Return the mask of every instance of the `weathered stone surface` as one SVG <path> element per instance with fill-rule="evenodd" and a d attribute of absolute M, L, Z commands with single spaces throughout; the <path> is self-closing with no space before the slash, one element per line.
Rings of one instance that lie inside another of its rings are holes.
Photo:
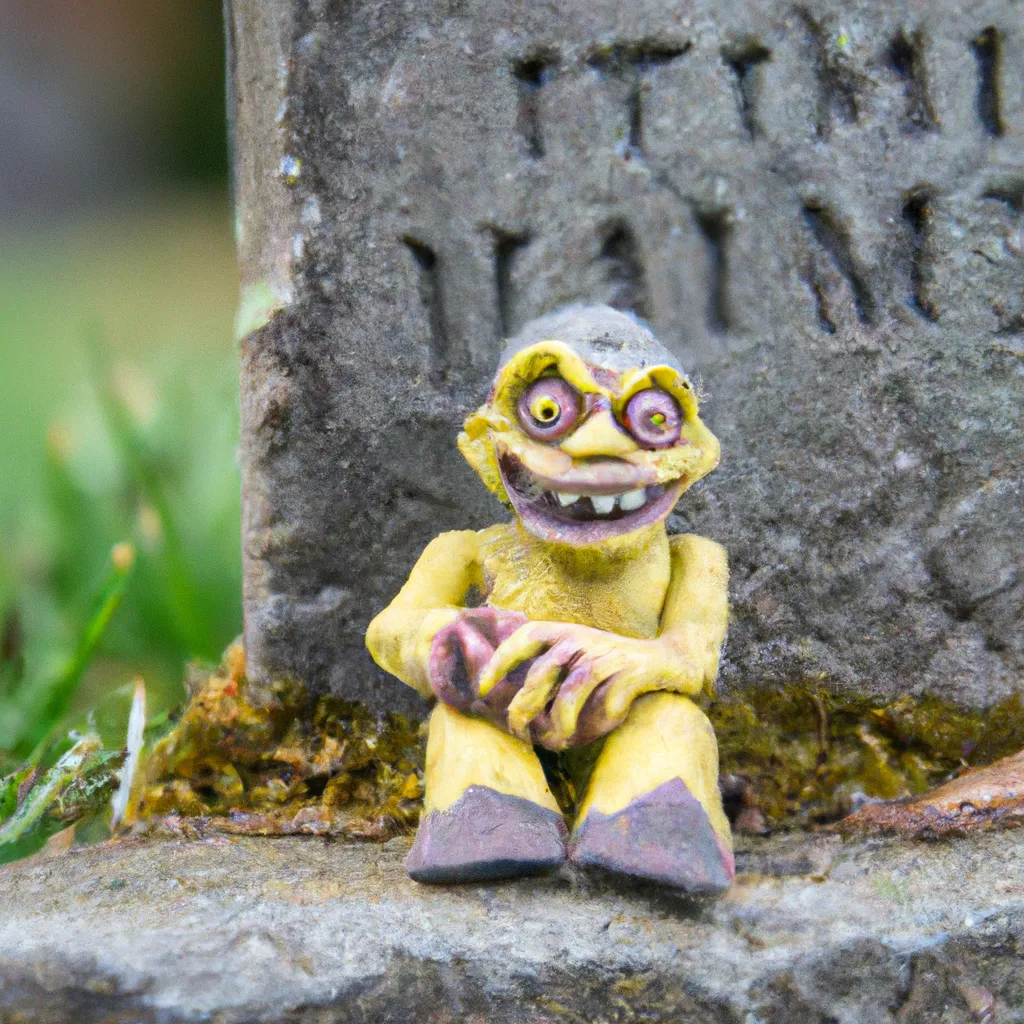
<path fill-rule="evenodd" d="M 612 889 L 595 880 L 560 877 L 496 885 L 425 887 L 409 881 L 400 866 L 408 841 L 395 839 L 384 848 L 334 845 L 311 839 L 125 843 L 12 866 L 0 871 L 0 1021 L 37 1022 L 289 1022 L 376 1021 L 650 1022 L 799 1024 L 829 1020 L 843 1024 L 1003 1022 L 1024 1019 L 1024 832 L 940 845 L 843 845 L 839 839 L 775 839 L 740 852 L 738 884 L 718 902 L 693 902 L 656 890 Z"/>
<path fill-rule="evenodd" d="M 561 0 L 530 6 L 502 0 L 427 0 L 417 3 L 232 0 L 244 324 L 243 369 L 247 650 L 256 678 L 294 672 L 312 684 L 394 707 L 414 699 L 375 670 L 363 649 L 363 627 L 394 593 L 426 541 L 441 529 L 486 525 L 504 516 L 459 458 L 453 441 L 464 413 L 483 398 L 503 336 L 532 316 L 572 300 L 606 301 L 641 313 L 711 391 L 706 417 L 723 441 L 722 468 L 682 502 L 675 524 L 722 540 L 732 553 L 735 620 L 722 679 L 728 687 L 806 678 L 878 695 L 928 690 L 979 707 L 1022 687 L 1024 552 L 1020 523 L 1024 392 L 1024 27 L 1011 0 L 936 3 L 818 0 L 797 8 L 767 0 Z"/>

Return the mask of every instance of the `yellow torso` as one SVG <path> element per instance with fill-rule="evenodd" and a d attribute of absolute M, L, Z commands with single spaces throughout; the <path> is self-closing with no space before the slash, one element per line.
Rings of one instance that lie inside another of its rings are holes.
<path fill-rule="evenodd" d="M 566 621 L 606 630 L 625 636 L 647 638 L 656 636 L 671 572 L 669 540 L 661 524 L 645 532 L 641 542 L 610 554 L 602 551 L 556 547 L 536 539 L 516 522 L 491 527 L 479 533 L 487 604 L 495 607 L 524 612 L 531 620 Z"/>

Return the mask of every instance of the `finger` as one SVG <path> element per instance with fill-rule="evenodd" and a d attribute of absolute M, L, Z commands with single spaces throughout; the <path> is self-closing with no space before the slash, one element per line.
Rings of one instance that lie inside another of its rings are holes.
<path fill-rule="evenodd" d="M 498 614 L 496 620 L 494 634 L 494 646 L 497 647 L 515 633 L 521 626 L 526 625 L 529 621 L 525 614 L 518 612 L 510 612 L 502 610 L 496 610 Z"/>
<path fill-rule="evenodd" d="M 576 730 L 577 724 L 581 711 L 594 690 L 613 674 L 594 660 L 584 659 L 574 667 L 561 687 L 549 713 L 550 724 L 557 735 L 567 741 Z"/>
<path fill-rule="evenodd" d="M 473 624 L 465 622 L 455 624 L 455 631 L 461 645 L 467 673 L 471 684 L 475 684 L 495 651 L 495 647 Z"/>
<path fill-rule="evenodd" d="M 444 627 L 435 637 L 432 647 L 430 666 L 431 681 L 436 693 L 439 682 L 448 689 L 455 687 L 471 699 L 476 694 L 476 683 L 480 673 L 494 652 L 495 647 L 481 630 L 479 620 L 462 617 Z"/>
<path fill-rule="evenodd" d="M 613 717 L 608 714 L 608 700 L 610 692 L 614 690 L 619 677 L 614 674 L 593 690 L 590 697 L 581 710 L 577 719 L 575 731 L 567 740 L 567 745 L 574 746 L 586 745 L 605 735 L 624 721 L 625 713 L 617 717 Z"/>
<path fill-rule="evenodd" d="M 521 689 L 509 706 L 508 723 L 510 730 L 522 737 L 527 733 L 531 722 L 544 710 L 567 665 L 576 654 L 572 649 L 557 645 L 535 660 L 528 673 Z"/>
<path fill-rule="evenodd" d="M 463 611 L 460 617 L 461 621 L 475 627 L 490 644 L 493 649 L 506 639 L 520 626 L 529 622 L 524 613 L 512 612 L 486 605 Z"/>
<path fill-rule="evenodd" d="M 575 722 L 565 726 L 556 721 L 554 705 L 551 709 L 534 720 L 532 731 L 534 741 L 551 750 L 562 750 L 569 746 L 571 738 L 575 730 Z M 584 687 L 590 688 L 588 681 L 594 673 L 595 667 L 593 661 L 581 662 L 575 665 L 561 685 L 559 695 L 567 687 L 579 688 Z"/>
<path fill-rule="evenodd" d="M 615 687 L 609 695 L 604 712 L 605 716 L 610 720 L 623 719 L 636 698 L 646 693 L 658 690 L 667 690 L 666 681 L 660 678 L 642 677 L 631 680 L 630 684 Z"/>
<path fill-rule="evenodd" d="M 518 673 L 503 677 L 491 691 L 486 698 L 481 698 L 475 695 L 469 707 L 469 713 L 491 720 L 503 728 L 507 728 L 507 715 L 509 706 L 519 690 L 519 684 L 515 678 Z"/>
<path fill-rule="evenodd" d="M 451 706 L 462 709 L 468 705 L 473 696 L 471 682 L 466 671 L 466 666 L 455 632 L 447 628 L 438 633 L 431 646 L 428 669 L 428 676 L 431 688 L 438 699 Z"/>
<path fill-rule="evenodd" d="M 497 648 L 479 678 L 478 692 L 481 697 L 485 697 L 499 680 L 511 672 L 522 662 L 543 652 L 549 643 L 542 631 L 536 631 L 531 624 L 520 628 Z"/>

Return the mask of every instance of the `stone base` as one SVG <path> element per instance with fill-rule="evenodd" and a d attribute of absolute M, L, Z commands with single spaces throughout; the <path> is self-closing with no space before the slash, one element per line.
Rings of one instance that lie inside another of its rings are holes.
<path fill-rule="evenodd" d="M 794 836 L 740 844 L 736 885 L 718 900 L 698 901 L 652 887 L 619 887 L 564 869 L 559 876 L 504 883 L 428 888 L 408 880 L 401 865 L 410 842 L 396 839 L 382 847 L 296 838 L 133 841 L 24 862 L 0 870 L 0 1022 L 175 1022 L 213 1018 L 219 1024 L 247 1022 L 424 1021 L 524 1022 L 661 1021 L 800 1023 L 825 1020 L 854 1024 L 1020 1020 L 1024 1012 L 1024 831 L 931 845 Z"/>

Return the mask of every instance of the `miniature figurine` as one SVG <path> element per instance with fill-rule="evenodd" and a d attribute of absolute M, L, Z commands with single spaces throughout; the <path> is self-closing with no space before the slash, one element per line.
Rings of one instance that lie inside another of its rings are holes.
<path fill-rule="evenodd" d="M 369 624 L 366 643 L 377 664 L 437 703 L 431 714 L 426 758 L 424 814 L 406 865 L 410 875 L 421 882 L 454 882 L 517 876 L 555 868 L 566 859 L 694 892 L 719 892 L 735 877 L 730 831 L 718 790 L 718 753 L 713 728 L 692 699 L 713 686 L 727 623 L 727 560 L 722 546 L 695 535 L 668 536 L 664 523 L 683 491 L 717 466 L 720 444 L 698 417 L 698 395 L 675 359 L 635 317 L 604 307 L 572 306 L 534 321 L 506 346 L 488 402 L 467 419 L 458 447 L 487 487 L 516 513 L 513 523 L 441 534 L 428 545 L 395 600 Z M 569 836 L 534 746 L 560 751 L 602 741 Z"/>

